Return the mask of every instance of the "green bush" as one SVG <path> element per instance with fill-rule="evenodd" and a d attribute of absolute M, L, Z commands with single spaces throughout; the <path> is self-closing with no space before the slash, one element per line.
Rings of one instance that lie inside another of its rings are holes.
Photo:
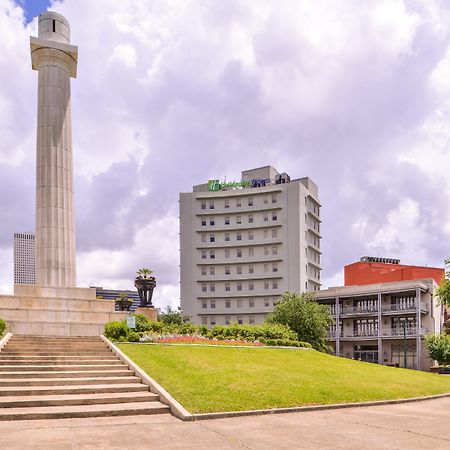
<path fill-rule="evenodd" d="M 212 328 L 207 336 L 219 339 L 235 339 L 251 341 L 258 340 L 262 342 L 268 339 L 281 339 L 294 341 L 296 339 L 296 335 L 288 326 L 280 324 L 274 324 L 264 323 L 260 325 L 241 325 L 236 323 L 228 326 L 217 325 Z"/>
<path fill-rule="evenodd" d="M 312 346 L 310 343 L 306 342 L 299 341 L 286 339 L 267 339 L 266 344 L 268 346 L 278 346 L 295 347 L 308 348 L 312 348 Z"/>
<path fill-rule="evenodd" d="M 116 341 L 121 341 L 121 339 L 125 338 L 129 330 L 126 324 L 126 321 L 114 321 L 106 324 L 104 333 L 107 338 Z"/>
<path fill-rule="evenodd" d="M 2 336 L 6 329 L 6 324 L 4 320 L 0 319 L 0 336 Z"/>
<path fill-rule="evenodd" d="M 141 336 L 140 333 L 139 333 L 135 331 L 129 331 L 127 334 L 126 338 L 128 342 L 139 342 Z"/>
<path fill-rule="evenodd" d="M 450 365 L 450 335 L 443 333 L 436 335 L 430 334 L 425 336 L 425 340 L 428 351 L 430 358 L 436 360 L 439 365 L 446 366 Z"/>

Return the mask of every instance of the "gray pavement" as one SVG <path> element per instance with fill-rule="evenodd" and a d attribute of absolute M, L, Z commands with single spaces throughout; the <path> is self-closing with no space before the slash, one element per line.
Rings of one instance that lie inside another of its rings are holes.
<path fill-rule="evenodd" d="M 240 417 L 192 422 L 182 422 L 171 416 L 142 416 L 81 419 L 70 419 L 0 422 L 0 449 L 78 450 L 97 449 L 137 450 L 142 449 L 344 449 L 450 449 L 450 398 L 395 405 L 257 416 Z"/>

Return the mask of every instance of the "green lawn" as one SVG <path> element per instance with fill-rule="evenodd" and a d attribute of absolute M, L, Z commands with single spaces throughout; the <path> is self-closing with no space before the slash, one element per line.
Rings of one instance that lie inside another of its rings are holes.
<path fill-rule="evenodd" d="M 187 409 L 190 413 L 230 411 L 336 403 L 405 398 L 450 392 L 450 377 L 410 370 L 388 367 L 340 358 L 313 351 L 265 348 L 236 348 L 189 346 L 138 345 L 122 344 L 118 346 Z"/>

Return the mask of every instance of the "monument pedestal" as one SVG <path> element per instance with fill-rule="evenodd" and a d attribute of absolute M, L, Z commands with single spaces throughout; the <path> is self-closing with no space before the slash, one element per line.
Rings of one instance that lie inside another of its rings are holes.
<path fill-rule="evenodd" d="M 150 321 L 157 321 L 157 318 L 159 310 L 153 307 L 137 307 L 135 313 L 138 314 L 142 314 L 146 316 Z"/>
<path fill-rule="evenodd" d="M 98 336 L 104 333 L 104 325 L 111 321 L 119 321 L 125 319 L 128 313 L 114 311 L 115 305 L 111 300 L 96 299 L 96 292 L 94 288 L 43 287 L 32 285 L 15 285 L 13 296 L 0 295 L 0 317 L 7 322 L 8 331 L 18 335 L 57 336 Z"/>

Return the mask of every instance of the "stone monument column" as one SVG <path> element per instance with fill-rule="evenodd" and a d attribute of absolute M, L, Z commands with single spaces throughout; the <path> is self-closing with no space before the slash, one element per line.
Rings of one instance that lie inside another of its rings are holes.
<path fill-rule="evenodd" d="M 39 15 L 38 38 L 30 37 L 32 68 L 38 71 L 38 91 L 36 185 L 36 284 L 40 286 L 59 287 L 76 287 L 75 237 L 73 203 L 72 146 L 70 92 L 70 78 L 76 78 L 78 51 L 77 47 L 70 44 L 70 29 L 68 21 L 62 16 L 53 12 L 47 12 Z"/>

